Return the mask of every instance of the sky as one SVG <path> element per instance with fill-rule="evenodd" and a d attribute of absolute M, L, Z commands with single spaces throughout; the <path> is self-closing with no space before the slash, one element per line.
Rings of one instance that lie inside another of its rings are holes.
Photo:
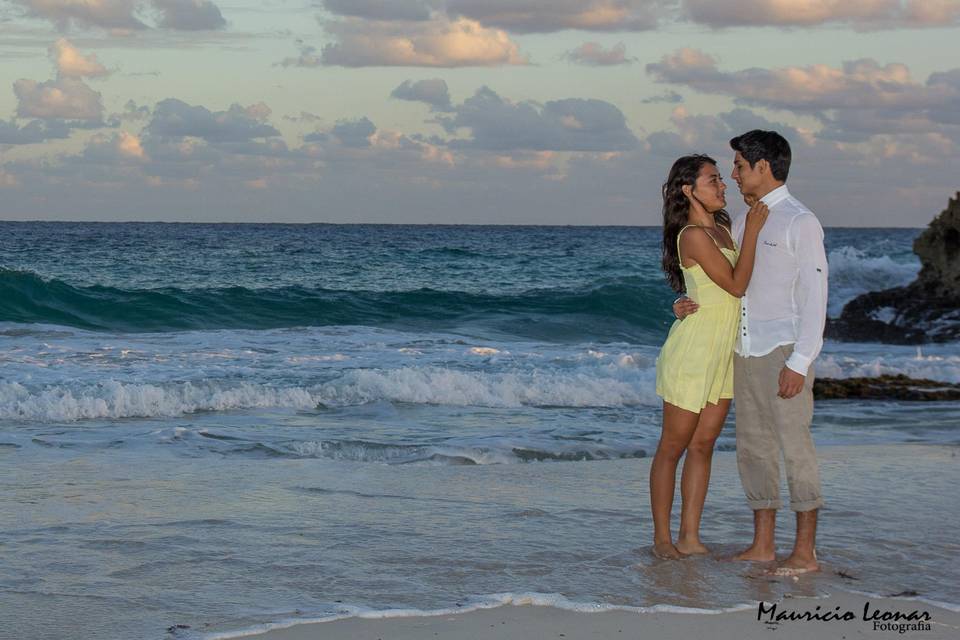
<path fill-rule="evenodd" d="M 960 0 L 150 0 L 0 0 L 0 220 L 660 225 L 660 188 L 674 159 L 689 153 L 709 153 L 726 176 L 732 168 L 729 138 L 754 128 L 778 130 L 794 148 L 788 187 L 828 226 L 926 226 L 960 187 Z M 744 208 L 730 179 L 729 210 L 736 215 Z"/>

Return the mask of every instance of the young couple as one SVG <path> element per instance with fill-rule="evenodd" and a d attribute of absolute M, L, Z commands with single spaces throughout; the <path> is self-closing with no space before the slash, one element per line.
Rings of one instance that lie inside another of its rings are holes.
<path fill-rule="evenodd" d="M 654 554 L 664 559 L 707 553 L 698 532 L 709 481 L 713 448 L 729 410 L 731 399 L 736 396 L 736 445 L 739 474 L 754 520 L 753 544 L 735 558 L 741 561 L 772 562 L 776 559 L 774 537 L 776 511 L 780 508 L 780 457 L 784 459 L 792 509 L 796 514 L 796 537 L 792 554 L 770 573 L 789 576 L 818 570 L 815 542 L 818 509 L 822 506 L 818 466 L 811 436 L 813 363 L 821 348 L 826 314 L 828 272 L 821 226 L 814 214 L 790 194 L 785 185 L 792 157 L 788 142 L 776 132 L 753 130 L 729 141 L 735 153 L 732 176 L 750 210 L 732 223 L 726 211 L 725 186 L 714 160 L 704 155 L 684 156 L 675 162 L 663 187 L 663 267 L 670 285 L 684 296 L 674 304 L 675 322 L 657 360 L 657 392 L 663 399 L 662 435 L 650 471 L 650 489 L 654 526 Z M 678 462 L 685 452 L 681 483 L 682 504 L 679 537 L 673 542 L 670 521 Z"/>

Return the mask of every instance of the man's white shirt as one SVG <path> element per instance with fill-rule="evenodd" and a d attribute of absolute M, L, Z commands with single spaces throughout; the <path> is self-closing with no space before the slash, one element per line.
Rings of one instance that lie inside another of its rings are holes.
<path fill-rule="evenodd" d="M 745 357 L 766 355 L 781 345 L 794 344 L 794 349 L 785 366 L 804 376 L 822 348 L 827 306 L 828 269 L 823 240 L 823 229 L 813 213 L 789 193 L 784 184 L 760 199 L 770 208 L 768 218 L 759 235 L 755 263 L 750 282 L 741 302 L 741 314 L 736 353 Z M 746 214 L 733 220 L 733 236 L 742 243 Z"/>

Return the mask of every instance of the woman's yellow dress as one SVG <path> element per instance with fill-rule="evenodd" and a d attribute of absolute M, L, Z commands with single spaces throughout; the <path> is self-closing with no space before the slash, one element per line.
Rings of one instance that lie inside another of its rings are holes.
<path fill-rule="evenodd" d="M 699 264 L 686 269 L 681 265 L 687 296 L 699 305 L 698 310 L 684 319 L 674 321 L 656 363 L 656 392 L 664 401 L 697 414 L 709 403 L 716 404 L 719 399 L 733 398 L 733 353 L 740 316 L 740 299 L 728 293 L 710 279 Z M 736 264 L 740 252 L 734 240 L 734 249 L 719 248 L 732 265 Z M 677 240 L 679 257 L 679 236 L 690 225 L 679 231 Z"/>

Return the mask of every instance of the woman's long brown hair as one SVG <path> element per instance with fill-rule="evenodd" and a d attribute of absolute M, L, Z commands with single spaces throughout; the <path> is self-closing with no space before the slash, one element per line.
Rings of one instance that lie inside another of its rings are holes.
<path fill-rule="evenodd" d="M 685 185 L 693 186 L 703 166 L 707 164 L 717 165 L 713 158 L 702 154 L 695 154 L 682 157 L 675 161 L 662 188 L 663 211 L 662 267 L 671 288 L 680 293 L 686 292 L 677 247 L 677 240 L 680 230 L 688 224 L 689 200 L 682 190 Z M 716 223 L 730 228 L 730 217 L 724 209 L 714 213 Z"/>

